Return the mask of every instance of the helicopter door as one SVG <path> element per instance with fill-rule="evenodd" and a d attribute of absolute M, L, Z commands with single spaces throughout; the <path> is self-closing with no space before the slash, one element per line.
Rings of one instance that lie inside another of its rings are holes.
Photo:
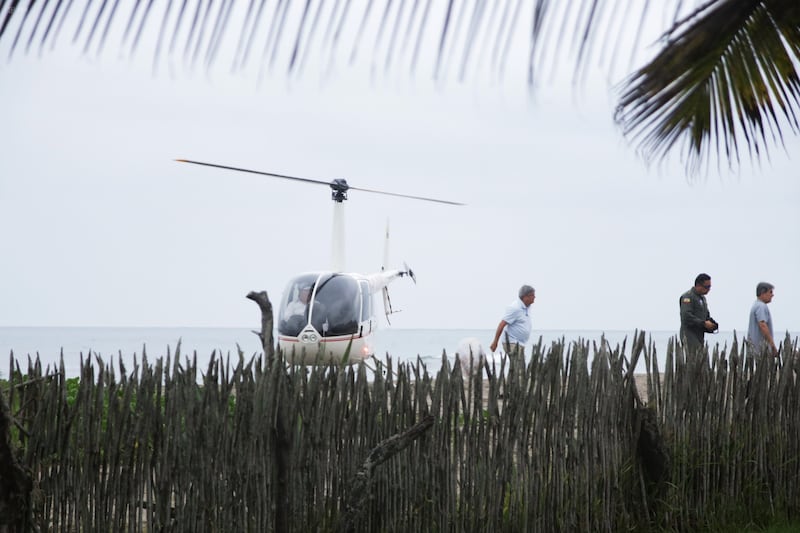
<path fill-rule="evenodd" d="M 370 334 L 372 330 L 371 318 L 372 320 L 372 296 L 370 292 L 369 282 L 365 280 L 359 280 L 359 286 L 361 298 L 361 310 L 360 321 L 362 325 L 366 323 L 367 325 L 367 331 L 361 331 L 361 334 Z"/>

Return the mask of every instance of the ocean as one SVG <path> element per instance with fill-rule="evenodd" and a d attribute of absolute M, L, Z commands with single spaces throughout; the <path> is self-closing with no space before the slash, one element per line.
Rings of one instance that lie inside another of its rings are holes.
<path fill-rule="evenodd" d="M 140 361 L 144 350 L 150 362 L 169 353 L 174 356 L 176 345 L 181 342 L 181 358 L 196 354 L 200 368 L 206 367 L 213 351 L 224 356 L 230 355 L 232 362 L 238 356 L 237 344 L 247 357 L 261 352 L 259 338 L 249 328 L 203 328 L 181 327 L 148 328 L 130 327 L 0 327 L 0 356 L 10 357 L 11 352 L 23 369 L 27 368 L 27 360 L 38 356 L 43 367 L 57 368 L 63 352 L 66 376 L 73 377 L 79 374 L 81 357 L 98 356 L 105 362 L 113 362 L 116 368 L 120 357 L 127 369 L 131 369 L 135 358 Z M 420 360 L 432 374 L 441 367 L 443 353 L 452 358 L 460 340 L 470 336 L 478 338 L 487 352 L 494 333 L 494 329 L 396 329 L 387 327 L 376 332 L 376 357 L 383 359 L 388 355 L 396 362 Z M 529 346 L 541 338 L 545 346 L 562 338 L 571 341 L 580 339 L 599 341 L 603 335 L 613 348 L 627 338 L 626 353 L 629 353 L 634 331 L 549 330 L 533 332 Z M 665 354 L 669 339 L 678 332 L 672 331 L 645 332 L 660 356 Z M 734 337 L 733 331 L 706 336 L 709 345 L 730 346 Z M 10 358 L 0 359 L 0 376 L 8 374 Z M 637 372 L 644 372 L 643 360 L 637 368 Z"/>

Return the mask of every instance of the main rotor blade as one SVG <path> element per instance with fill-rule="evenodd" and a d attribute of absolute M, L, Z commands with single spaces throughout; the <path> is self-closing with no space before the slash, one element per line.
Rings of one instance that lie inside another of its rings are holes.
<path fill-rule="evenodd" d="M 432 198 L 409 195 L 389 192 L 369 189 L 362 188 L 350 186 L 349 190 L 354 190 L 359 191 L 393 196 L 419 200 L 428 201 L 452 205 L 462 206 L 467 204 L 451 201 Z"/>
<path fill-rule="evenodd" d="M 176 159 L 175 161 L 223 169 L 243 172 L 298 181 L 315 184 L 325 185 L 330 187 L 334 186 L 333 182 L 297 177 L 242 168 L 184 159 Z M 354 187 L 347 185 L 347 190 L 353 190 L 372 193 L 419 200 L 461 206 L 465 204 L 458 202 L 425 197 L 402 194 L 364 188 Z"/>
<path fill-rule="evenodd" d="M 223 169 L 236 171 L 268 176 L 316 184 L 322 184 L 320 185 L 331 186 L 330 182 L 306 178 L 297 177 L 274 173 L 253 170 L 204 162 L 182 159 L 175 159 L 176 162 L 181 162 Z"/>

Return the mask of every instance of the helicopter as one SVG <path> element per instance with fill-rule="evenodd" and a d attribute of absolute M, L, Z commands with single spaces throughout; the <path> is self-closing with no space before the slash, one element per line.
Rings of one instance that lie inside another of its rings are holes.
<path fill-rule="evenodd" d="M 416 284 L 416 275 L 407 265 L 397 269 L 387 269 L 389 232 L 388 225 L 385 234 L 384 266 L 377 272 L 366 274 L 344 272 L 344 203 L 348 198 L 348 191 L 358 191 L 458 206 L 466 205 L 458 202 L 350 186 L 345 179 L 339 178 L 326 181 L 184 159 L 175 159 L 180 162 L 330 187 L 333 212 L 330 270 L 304 272 L 296 275 L 287 282 L 280 301 L 277 324 L 278 349 L 283 353 L 289 363 L 298 365 L 342 363 L 353 364 L 366 360 L 375 354 L 373 335 L 379 327 L 372 296 L 381 292 L 386 321 L 393 312 L 387 286 L 398 278 L 408 277 Z"/>

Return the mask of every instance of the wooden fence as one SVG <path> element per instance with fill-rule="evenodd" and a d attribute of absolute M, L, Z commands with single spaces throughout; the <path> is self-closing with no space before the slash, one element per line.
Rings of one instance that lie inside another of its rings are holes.
<path fill-rule="evenodd" d="M 481 374 L 463 375 L 460 365 L 445 356 L 441 370 L 430 376 L 421 363 L 396 365 L 389 357 L 374 372 L 363 366 L 301 368 L 238 355 L 233 362 L 213 356 L 207 369 L 177 352 L 151 362 L 144 356 L 131 369 L 92 357 L 82 362 L 80 380 L 66 380 L 63 369 L 43 369 L 35 359 L 22 368 L 13 354 L 4 394 L 12 416 L 11 445 L 33 481 L 26 527 L 43 531 L 369 531 L 611 531 L 658 528 L 684 531 L 711 527 L 735 515 L 755 523 L 780 514 L 796 518 L 800 503 L 800 393 L 797 386 L 799 358 L 797 340 L 785 339 L 780 358 L 748 354 L 742 345 L 688 358 L 674 341 L 659 355 L 640 333 L 628 347 L 584 340 L 535 345 L 525 364 L 509 359 Z M 416 425 L 418 433 L 392 454 L 375 454 L 377 447 Z M 642 356 L 647 366 L 647 395 L 636 389 L 633 370 Z M 358 499 L 358 488 L 366 489 L 367 500 Z"/>

